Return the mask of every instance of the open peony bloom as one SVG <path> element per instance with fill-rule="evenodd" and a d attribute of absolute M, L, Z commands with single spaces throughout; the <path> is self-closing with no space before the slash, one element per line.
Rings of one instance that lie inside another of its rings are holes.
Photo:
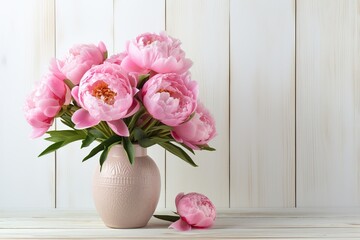
<path fill-rule="evenodd" d="M 60 70 L 74 85 L 78 85 L 85 72 L 89 70 L 93 65 L 97 65 L 103 63 L 106 57 L 107 51 L 106 47 L 103 42 L 100 42 L 97 47 L 93 44 L 81 44 L 73 46 L 69 51 L 69 53 L 64 60 L 58 60 L 57 64 Z"/>
<path fill-rule="evenodd" d="M 63 79 L 59 79 L 54 73 L 49 73 L 43 77 L 40 83 L 36 89 L 28 96 L 26 100 L 24 109 L 25 113 L 25 117 L 28 123 L 32 126 L 33 130 L 31 137 L 35 138 L 41 136 L 49 129 L 53 122 L 55 117 L 60 111 L 63 105 L 69 105 L 71 98 L 70 91 L 66 85 L 64 84 Z"/>
<path fill-rule="evenodd" d="M 205 108 L 203 104 L 198 103 L 197 108 L 193 117 L 188 121 L 178 126 L 174 127 L 171 133 L 174 139 L 179 142 L 182 143 L 195 150 L 199 149 L 198 145 L 199 146 L 207 144 L 208 142 L 216 136 L 215 122 L 209 111 Z"/>
<path fill-rule="evenodd" d="M 197 228 L 208 228 L 212 226 L 215 220 L 216 216 L 216 212 L 215 207 L 211 201 L 205 196 L 201 194 L 197 193 L 191 193 L 184 195 L 184 193 L 179 193 L 176 198 L 175 202 L 176 204 L 177 212 L 180 216 L 180 219 L 169 226 L 169 228 L 173 228 L 180 231 L 186 231 L 191 229 L 192 227 Z"/>
<path fill-rule="evenodd" d="M 127 43 L 126 49 L 128 56 L 123 60 L 121 64 L 123 68 L 130 72 L 134 72 L 147 73 L 151 71 L 158 73 L 169 73 L 171 72 L 180 74 L 186 72 L 190 68 L 192 64 L 191 60 L 185 58 L 185 52 L 180 48 L 181 43 L 179 40 L 168 36 L 165 32 L 159 33 L 161 34 L 145 33 L 140 35 Z"/>
<path fill-rule="evenodd" d="M 177 126 L 186 121 L 195 110 L 197 104 L 198 86 L 196 82 L 191 80 L 189 75 L 181 75 L 173 73 L 169 73 L 167 74 L 158 74 L 149 79 L 143 86 L 142 91 L 143 104 L 151 115 L 156 119 L 169 126 Z"/>
<path fill-rule="evenodd" d="M 105 63 L 101 65 L 95 66 L 88 71 L 80 81 L 80 85 L 73 88 L 72 95 L 81 108 L 74 113 L 71 120 L 74 122 L 77 129 L 83 129 L 97 125 L 101 121 L 106 121 L 112 130 L 117 134 L 121 136 L 129 136 L 128 128 L 122 119 L 131 116 L 139 109 L 140 105 L 134 96 L 138 91 L 136 88 L 137 81 L 126 74 L 119 65 L 111 63 Z"/>

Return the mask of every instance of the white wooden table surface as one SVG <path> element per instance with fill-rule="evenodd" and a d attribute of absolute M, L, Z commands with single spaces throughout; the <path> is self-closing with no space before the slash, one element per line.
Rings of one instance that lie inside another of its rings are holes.
<path fill-rule="evenodd" d="M 111 229 L 104 226 L 101 220 L 95 212 L 53 210 L 45 212 L 0 212 L 0 239 L 360 239 L 360 209 L 324 209 L 320 210 L 312 209 L 248 209 L 244 210 L 225 210 L 220 212 L 213 228 L 204 230 L 194 230 L 187 232 L 178 232 L 173 229 L 168 229 L 169 222 L 153 219 L 149 223 L 145 228 L 137 229 Z"/>

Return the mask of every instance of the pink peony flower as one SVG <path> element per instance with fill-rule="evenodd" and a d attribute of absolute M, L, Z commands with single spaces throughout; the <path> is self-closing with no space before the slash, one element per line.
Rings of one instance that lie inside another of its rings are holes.
<path fill-rule="evenodd" d="M 192 64 L 191 60 L 185 58 L 185 52 L 180 48 L 181 43 L 179 40 L 171 37 L 162 32 L 161 34 L 145 33 L 140 35 L 131 41 L 127 42 L 126 50 L 128 55 L 122 62 L 122 67 L 130 72 L 139 72 L 143 74 L 152 71 L 159 73 L 168 73 L 172 72 L 181 74 L 186 72 L 190 68 Z"/>
<path fill-rule="evenodd" d="M 198 103 L 197 108 L 193 117 L 188 121 L 178 126 L 174 127 L 171 133 L 174 139 L 178 142 L 183 143 L 189 147 L 195 150 L 199 149 L 198 145 L 199 146 L 207 144 L 208 142 L 216 136 L 215 122 L 209 111 L 205 108 L 203 104 Z"/>
<path fill-rule="evenodd" d="M 25 117 L 28 123 L 33 127 L 33 131 L 31 135 L 34 138 L 42 136 L 49 129 L 53 122 L 55 117 L 60 111 L 63 105 L 67 105 L 71 102 L 71 97 L 69 88 L 64 84 L 63 79 L 59 79 L 55 74 L 49 73 L 43 77 L 37 88 L 28 96 L 26 100 L 24 109 L 25 113 Z"/>
<path fill-rule="evenodd" d="M 58 60 L 57 64 L 60 70 L 74 85 L 78 85 L 85 72 L 89 70 L 93 65 L 97 65 L 103 63 L 106 57 L 107 52 L 106 47 L 103 42 L 100 42 L 97 47 L 93 44 L 81 44 L 73 46 L 69 51 L 69 53 L 64 60 Z"/>
<path fill-rule="evenodd" d="M 166 74 L 158 74 L 149 79 L 144 85 L 142 89 L 142 93 L 143 103 L 149 113 L 156 119 L 169 126 L 177 126 L 187 120 L 194 111 L 197 104 L 198 86 L 196 82 L 191 80 L 189 75 L 180 75 L 173 73 Z"/>
<path fill-rule="evenodd" d="M 215 207 L 211 201 L 205 196 L 201 194 L 197 193 L 191 193 L 184 195 L 184 193 L 179 193 L 176 198 L 175 202 L 176 202 L 177 213 L 180 215 L 180 219 L 169 226 L 169 228 L 173 228 L 180 231 L 186 231 L 191 229 L 192 227 L 197 228 L 208 228 L 212 226 L 215 220 L 216 216 L 216 212 Z"/>
<path fill-rule="evenodd" d="M 73 114 L 72 119 L 78 129 L 83 129 L 97 125 L 101 121 L 106 121 L 115 133 L 121 136 L 129 136 L 128 128 L 122 119 L 132 115 L 139 109 L 140 105 L 134 98 L 134 96 L 138 91 L 136 88 L 136 80 L 126 74 L 119 65 L 111 63 L 104 63 L 104 64 L 92 67 L 83 77 L 80 82 L 80 85 L 73 88 L 72 94 L 77 103 L 82 107 Z"/>

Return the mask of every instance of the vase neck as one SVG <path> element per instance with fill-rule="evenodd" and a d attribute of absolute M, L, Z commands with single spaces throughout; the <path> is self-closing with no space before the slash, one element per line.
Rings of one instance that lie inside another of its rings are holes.
<path fill-rule="evenodd" d="M 147 148 L 144 148 L 136 144 L 137 145 L 132 145 L 134 146 L 135 156 L 135 157 L 139 157 L 146 156 L 147 154 Z"/>

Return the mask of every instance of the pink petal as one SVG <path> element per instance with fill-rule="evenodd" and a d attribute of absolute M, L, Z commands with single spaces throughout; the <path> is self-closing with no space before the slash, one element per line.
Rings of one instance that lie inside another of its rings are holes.
<path fill-rule="evenodd" d="M 138 79 L 141 74 L 140 74 L 136 72 L 131 72 L 128 74 L 128 78 L 132 87 L 133 87 L 133 91 L 134 89 L 136 94 L 139 90 L 136 88 L 138 81 Z"/>
<path fill-rule="evenodd" d="M 194 225 L 194 227 L 203 228 L 207 228 L 211 227 L 214 221 L 212 218 L 208 217 L 207 217 L 205 218 L 204 218 L 199 222 Z"/>
<path fill-rule="evenodd" d="M 98 49 L 103 53 L 107 52 L 107 49 L 105 45 L 101 40 L 98 45 Z"/>
<path fill-rule="evenodd" d="M 41 136 L 46 133 L 50 126 L 49 127 L 41 128 L 33 128 L 33 130 L 30 136 L 32 138 L 36 138 Z"/>
<path fill-rule="evenodd" d="M 145 54 L 143 55 L 136 45 L 132 42 L 130 42 L 128 46 L 128 53 L 131 58 L 132 61 L 138 66 L 142 68 L 144 68 L 148 66 L 144 66 L 144 62 L 148 62 L 150 61 L 144 58 L 150 57 L 146 54 L 146 50 L 144 50 L 145 52 Z M 148 56 L 143 56 L 146 55 Z"/>
<path fill-rule="evenodd" d="M 79 101 L 79 86 L 75 86 L 71 91 L 71 94 L 77 103 L 81 105 Z"/>
<path fill-rule="evenodd" d="M 124 136 L 128 137 L 129 135 L 129 131 L 127 126 L 123 120 L 121 119 L 118 120 L 110 121 L 107 122 L 109 126 L 116 134 L 120 136 Z"/>
<path fill-rule="evenodd" d="M 139 102 L 135 100 L 134 100 L 132 105 L 129 109 L 127 114 L 123 117 L 125 118 L 130 116 L 134 114 L 139 110 L 140 106 Z"/>
<path fill-rule="evenodd" d="M 192 214 L 186 214 L 186 220 L 185 218 L 186 222 L 187 222 L 192 225 L 197 225 L 197 223 L 201 222 L 205 217 L 206 219 L 206 217 L 202 211 L 197 211 L 196 213 Z"/>
<path fill-rule="evenodd" d="M 43 112 L 35 111 L 37 112 L 32 112 L 31 115 L 26 117 L 29 124 L 35 128 L 45 128 L 45 127 L 49 128 L 51 125 L 53 121 L 53 118 L 48 118 L 50 117 L 45 116 Z"/>
<path fill-rule="evenodd" d="M 47 85 L 51 91 L 52 92 L 60 99 L 64 97 L 64 92 L 65 88 L 63 80 L 61 80 L 50 75 L 48 81 L 47 80 Z"/>
<path fill-rule="evenodd" d="M 199 150 L 201 149 L 197 146 L 187 141 L 184 141 L 182 142 L 190 148 L 194 150 Z"/>
<path fill-rule="evenodd" d="M 125 57 L 124 59 L 121 63 L 121 67 L 125 69 L 128 72 L 134 72 L 146 74 L 148 71 L 145 69 L 140 68 L 140 67 L 133 62 L 129 57 L 130 56 Z"/>
<path fill-rule="evenodd" d="M 81 79 L 87 70 L 91 67 L 84 63 L 85 64 L 80 64 L 74 69 L 63 69 L 63 71 L 66 71 L 66 76 L 74 85 L 78 85 L 79 84 Z"/>
<path fill-rule="evenodd" d="M 91 127 L 97 125 L 100 121 L 92 117 L 87 110 L 83 109 L 79 109 L 74 114 L 73 113 L 72 120 L 75 124 L 75 128 L 78 129 L 83 129 Z"/>
<path fill-rule="evenodd" d="M 175 203 L 177 207 L 179 203 L 179 202 L 182 198 L 184 195 L 183 191 L 182 193 L 180 193 L 176 196 Z"/>
<path fill-rule="evenodd" d="M 62 63 L 61 61 L 56 59 L 57 58 L 53 58 L 53 60 L 52 58 L 50 62 L 50 66 L 49 68 L 52 73 L 58 78 L 61 80 L 64 80 L 66 78 L 64 74 L 59 70 L 63 65 L 63 61 Z"/>
<path fill-rule="evenodd" d="M 47 99 L 43 99 L 38 102 L 38 106 L 42 109 L 44 109 L 48 107 L 59 107 L 59 102 L 55 99 L 45 98 Z"/>
<path fill-rule="evenodd" d="M 189 59 L 184 59 L 183 61 L 183 65 L 182 69 L 180 69 L 179 68 L 178 73 L 183 73 L 189 70 L 189 69 L 193 64 L 193 62 Z"/>
<path fill-rule="evenodd" d="M 182 143 L 183 142 L 182 138 L 179 137 L 175 131 L 171 131 L 171 134 L 172 136 L 177 142 Z"/>
<path fill-rule="evenodd" d="M 191 230 L 191 226 L 187 223 L 181 219 L 179 219 L 179 220 L 173 223 L 169 226 L 169 228 L 173 228 L 179 231 L 186 231 Z"/>
<path fill-rule="evenodd" d="M 170 57 L 168 58 L 160 58 L 158 59 L 152 64 L 151 69 L 159 73 L 164 73 L 177 72 L 179 67 L 177 66 L 179 66 L 175 58 L 174 57 Z"/>
<path fill-rule="evenodd" d="M 71 91 L 68 86 L 64 86 L 66 87 L 66 92 L 64 105 L 69 105 L 71 101 Z"/>
<path fill-rule="evenodd" d="M 55 117 L 57 113 L 61 110 L 61 106 L 48 106 L 46 109 L 45 107 L 44 114 L 45 115 L 48 117 Z"/>

